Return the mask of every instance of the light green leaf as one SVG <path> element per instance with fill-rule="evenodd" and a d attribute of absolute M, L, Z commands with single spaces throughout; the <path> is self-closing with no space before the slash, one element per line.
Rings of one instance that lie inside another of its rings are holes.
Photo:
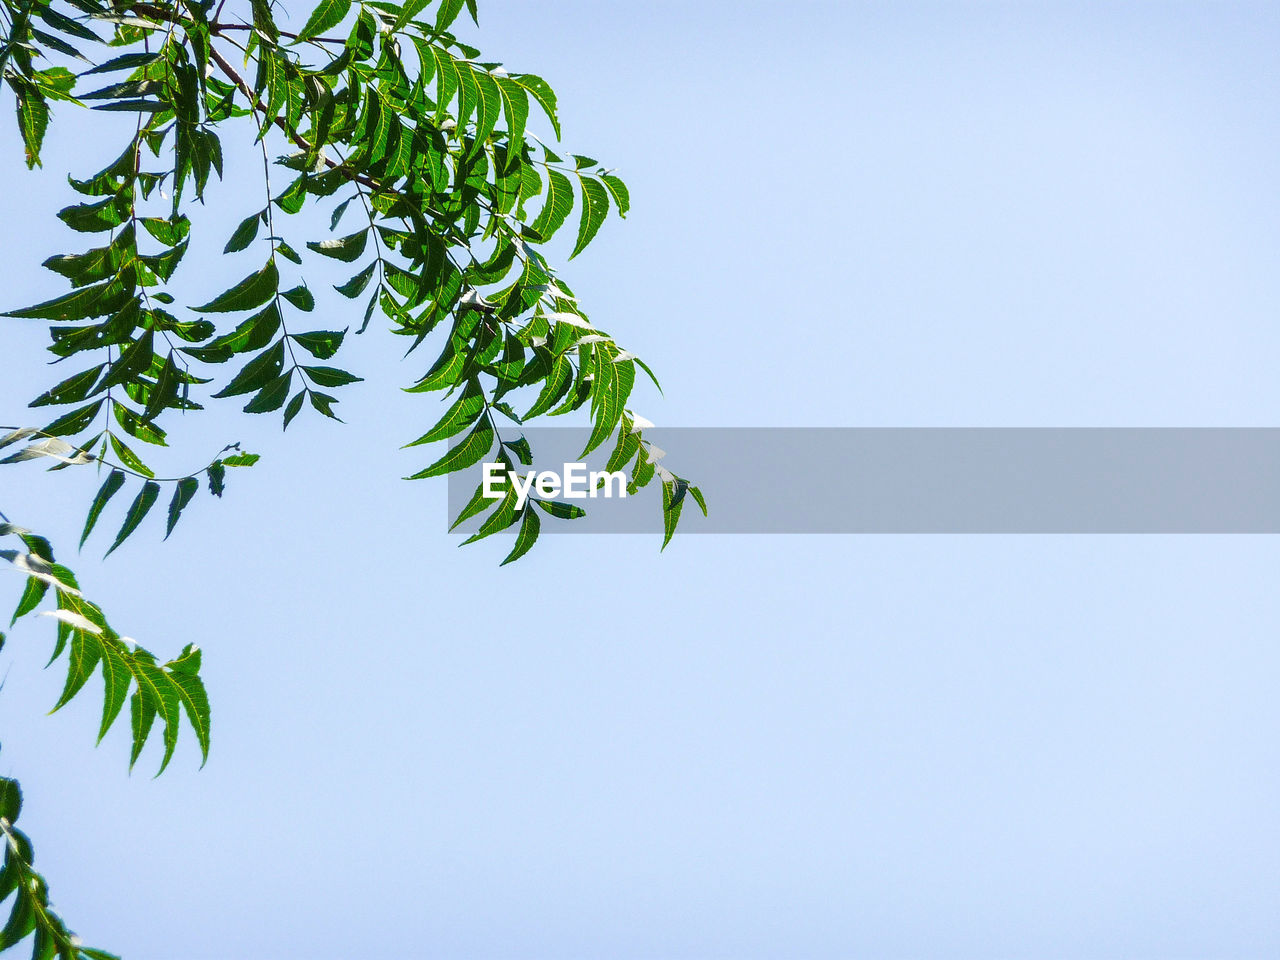
<path fill-rule="evenodd" d="M 317 36 L 339 24 L 348 14 L 351 4 L 351 0 L 320 0 L 304 26 L 299 32 L 297 42 L 302 42 Z"/>
<path fill-rule="evenodd" d="M 582 206 L 578 238 L 570 259 L 576 257 L 592 240 L 607 216 L 609 208 L 608 193 L 600 181 L 588 176 L 579 176 L 582 193 Z"/>

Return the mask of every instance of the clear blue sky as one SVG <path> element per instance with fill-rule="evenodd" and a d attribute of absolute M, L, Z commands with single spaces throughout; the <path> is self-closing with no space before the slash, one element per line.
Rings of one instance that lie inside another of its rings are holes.
<path fill-rule="evenodd" d="M 123 726 L 95 751 L 96 693 L 47 718 L 60 686 L 46 627 L 17 630 L 3 654 L 0 773 L 21 777 L 30 805 L 24 817 L 59 907 L 87 939 L 139 960 L 422 958 L 1260 958 L 1280 953 L 1279 591 L 1280 541 L 1265 537 L 682 537 L 663 556 L 649 537 L 553 537 L 517 566 L 497 569 L 503 544 L 458 550 L 444 533 L 444 488 L 400 481 L 423 457 L 396 449 L 434 420 L 432 401 L 400 393 L 426 361 L 395 362 L 401 342 L 372 327 L 350 355 L 367 382 L 344 392 L 345 427 L 304 417 L 281 439 L 276 417 L 247 424 L 232 404 L 193 423 L 182 466 L 235 438 L 266 455 L 260 467 L 234 476 L 224 503 L 201 500 L 162 550 L 154 525 L 103 564 L 90 549 L 72 564 L 121 630 L 163 655 L 200 643 L 215 711 L 213 756 L 203 772 L 189 740 L 164 778 L 150 780 L 154 746 L 130 778 Z M 667 396 L 637 394 L 635 406 L 661 426 L 1275 426 L 1280 424 L 1280 114 L 1280 9 L 1270 4 L 481 2 L 485 55 L 544 74 L 559 90 L 567 144 L 621 168 L 636 205 L 564 273 L 597 320 L 660 370 Z M 75 241 L 51 215 L 72 198 L 60 176 L 114 150 L 69 121 L 52 127 L 45 172 L 25 173 L 10 120 L 0 127 L 5 304 L 33 303 L 61 288 L 37 263 Z M 49 485 L 14 470 L 0 475 L 5 510 L 71 548 L 95 479 L 66 470 Z M 37 361 L 44 331 L 6 321 L 2 423 L 54 379 Z M 248 139 L 198 230 L 208 258 L 259 200 Z M 192 303 L 252 268 L 244 259 L 185 274 Z M 95 131 L 120 131 L 121 118 L 94 117 Z"/>

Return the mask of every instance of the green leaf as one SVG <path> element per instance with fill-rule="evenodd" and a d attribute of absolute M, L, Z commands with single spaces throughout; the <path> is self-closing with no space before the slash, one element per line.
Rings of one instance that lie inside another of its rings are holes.
<path fill-rule="evenodd" d="M 696 502 L 704 516 L 708 516 L 708 509 L 703 494 L 697 486 L 690 485 L 688 491 L 692 496 Z"/>
<path fill-rule="evenodd" d="M 298 35 L 297 42 L 302 42 L 317 36 L 339 24 L 348 14 L 351 4 L 351 0 L 321 0 Z"/>
<path fill-rule="evenodd" d="M 598 180 L 585 176 L 579 176 L 582 193 L 582 205 L 578 239 L 570 258 L 574 258 L 591 242 L 606 218 L 609 210 L 608 192 Z"/>
<path fill-rule="evenodd" d="M 122 486 L 126 480 L 123 472 L 117 469 L 113 469 L 98 491 L 91 505 L 79 544 L 82 548 L 93 529 L 102 511 L 108 502 Z"/>
<path fill-rule="evenodd" d="M 115 363 L 111 365 L 105 376 L 95 389 L 100 392 L 113 386 L 132 381 L 150 369 L 154 355 L 154 331 L 149 329 L 140 337 L 124 348 Z"/>
<path fill-rule="evenodd" d="M 283 406 L 289 394 L 292 379 L 293 371 L 289 370 L 265 385 L 252 400 L 243 407 L 244 411 L 248 413 L 262 413 L 276 410 Z"/>
<path fill-rule="evenodd" d="M 483 418 L 476 426 L 470 434 L 435 463 L 406 479 L 422 479 L 445 474 L 471 466 L 480 461 L 492 449 L 494 441 L 494 432 L 487 418 Z"/>
<path fill-rule="evenodd" d="M 278 289 L 279 275 L 274 262 L 270 262 L 256 273 L 250 275 L 206 304 L 192 309 L 198 312 L 229 312 L 253 309 L 265 303 L 273 297 Z"/>
<path fill-rule="evenodd" d="M 225 476 L 225 468 L 222 461 L 216 461 L 207 468 L 206 472 L 210 494 L 221 498 L 225 488 L 224 480 Z"/>
<path fill-rule="evenodd" d="M 300 285 L 280 294 L 284 298 L 300 311 L 309 312 L 315 308 L 315 297 L 305 285 Z"/>
<path fill-rule="evenodd" d="M 80 74 L 81 77 L 120 70 L 132 70 L 149 65 L 159 59 L 160 53 L 131 53 L 116 57 Z"/>
<path fill-rule="evenodd" d="M 630 202 L 629 191 L 624 182 L 616 176 L 605 174 L 601 179 L 609 191 L 619 211 L 620 216 L 625 217 L 630 208 Z"/>
<path fill-rule="evenodd" d="M 359 296 L 367 286 L 373 274 L 377 261 L 369 263 L 366 268 L 342 285 L 335 285 L 334 289 L 345 297 L 353 299 Z"/>
<path fill-rule="evenodd" d="M 252 392 L 261 388 L 282 374 L 284 359 L 284 343 L 283 339 L 248 362 L 224 389 L 214 395 L 215 398 L 223 398 Z"/>
<path fill-rule="evenodd" d="M 429 431 L 414 441 L 405 445 L 406 448 L 434 442 L 454 436 L 471 425 L 485 409 L 485 401 L 478 379 L 472 378 L 458 399 Z"/>
<path fill-rule="evenodd" d="M 96 233 L 111 230 L 122 225 L 129 215 L 126 203 L 116 196 L 111 196 L 95 203 L 71 205 L 59 211 L 57 216 L 72 229 L 78 232 Z"/>
<path fill-rule="evenodd" d="M 538 76 L 527 74 L 514 74 L 509 78 L 529 93 L 539 104 L 545 112 L 553 127 L 557 140 L 562 136 L 557 113 L 557 99 L 555 93 L 547 82 Z"/>
<path fill-rule="evenodd" d="M 8 312 L 3 315 L 19 318 L 44 319 L 67 321 L 76 321 L 104 315 L 119 307 L 122 289 L 113 281 L 107 281 L 96 285 L 83 287 L 64 295 L 27 308 Z"/>
<path fill-rule="evenodd" d="M 28 406 L 35 407 L 47 405 L 58 405 L 82 401 L 88 396 L 106 364 L 100 364 L 95 367 L 69 377 L 32 401 Z"/>
<path fill-rule="evenodd" d="M 41 164 L 40 151 L 48 124 L 49 112 L 45 99 L 34 87 L 23 84 L 13 84 L 16 95 L 16 105 L 19 128 L 24 142 L 26 163 L 29 169 Z"/>
<path fill-rule="evenodd" d="M 168 508 L 168 516 L 165 537 L 166 541 L 175 527 L 182 512 L 194 496 L 199 487 L 199 481 L 194 477 L 188 477 L 180 480 L 176 486 L 173 497 Z"/>
<path fill-rule="evenodd" d="M 507 152 L 507 162 L 508 168 L 518 159 L 524 140 L 529 109 L 528 96 L 525 89 L 508 77 L 497 77 L 496 81 L 502 98 L 507 128 L 509 148 Z"/>
<path fill-rule="evenodd" d="M 154 505 L 160 490 L 159 484 L 152 481 L 147 481 L 129 508 L 125 520 L 115 541 L 107 552 L 107 556 L 120 546 L 136 529 Z"/>
<path fill-rule="evenodd" d="M 42 432 L 52 436 L 73 436 L 88 428 L 96 418 L 105 400 L 101 399 L 72 411 L 57 419 L 43 428 Z"/>
<path fill-rule="evenodd" d="M 22 617 L 33 611 L 43 599 L 49 589 L 49 582 L 35 577 L 28 577 L 23 593 L 11 619 L 11 627 Z"/>
<path fill-rule="evenodd" d="M 257 235 L 259 225 L 261 221 L 260 214 L 255 214 L 246 218 L 239 224 L 224 248 L 224 255 L 246 249 Z"/>
<path fill-rule="evenodd" d="M 317 242 L 313 241 L 307 243 L 308 248 L 325 256 L 347 262 L 352 262 L 358 259 L 364 252 L 368 237 L 368 228 L 344 237 L 329 239 Z"/>
<path fill-rule="evenodd" d="M 337 353 L 342 344 L 346 330 L 342 331 L 317 331 L 291 335 L 292 340 L 310 353 L 317 359 L 328 359 Z"/>
<path fill-rule="evenodd" d="M 560 519 L 576 519 L 585 516 L 586 511 L 581 507 L 564 502 L 536 499 L 532 501 L 549 514 Z"/>
<path fill-rule="evenodd" d="M 110 434 L 110 443 L 112 448 L 124 465 L 137 473 L 149 478 L 154 477 L 154 473 L 116 434 Z"/>
<path fill-rule="evenodd" d="M 317 384 L 328 387 L 335 387 L 361 381 L 364 379 L 337 368 L 325 366 L 302 366 L 301 368 Z"/>
<path fill-rule="evenodd" d="M 529 225 L 526 232 L 531 234 L 533 238 L 542 241 L 549 240 L 562 226 L 572 209 L 574 201 L 572 185 L 567 176 L 552 168 L 548 173 L 546 196 L 542 208 L 533 223 Z"/>
<path fill-rule="evenodd" d="M 292 420 L 297 416 L 301 409 L 307 393 L 306 389 L 296 393 L 286 406 L 284 416 L 284 429 L 287 429 Z"/>
<path fill-rule="evenodd" d="M 541 523 L 538 514 L 533 510 L 526 507 L 524 511 L 522 523 L 513 549 L 500 565 L 505 565 L 514 561 L 525 555 L 538 539 Z"/>
<path fill-rule="evenodd" d="M 170 680 L 176 690 L 201 749 L 202 761 L 207 761 L 209 750 L 210 707 L 207 695 L 202 681 L 198 674 L 200 655 L 199 649 L 189 645 L 180 658 L 167 664 Z"/>
<path fill-rule="evenodd" d="M 662 484 L 663 494 L 664 537 L 661 549 L 665 550 L 677 528 L 683 504 L 683 497 L 688 485 L 684 480 L 675 479 L 670 481 L 664 480 Z"/>
<path fill-rule="evenodd" d="M 572 365 L 565 356 L 558 356 L 555 360 L 536 401 L 522 419 L 528 420 L 547 412 L 564 397 L 572 384 Z"/>

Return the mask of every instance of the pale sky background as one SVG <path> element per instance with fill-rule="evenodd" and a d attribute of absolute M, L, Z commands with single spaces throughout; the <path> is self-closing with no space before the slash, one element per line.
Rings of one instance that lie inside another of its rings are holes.
<path fill-rule="evenodd" d="M 103 564 L 106 530 L 73 557 L 93 473 L 0 472 L 3 510 L 49 533 L 119 629 L 165 657 L 200 643 L 214 711 L 213 754 L 204 771 L 188 735 L 166 776 L 152 781 L 158 741 L 129 777 L 125 723 L 94 750 L 100 683 L 50 718 L 64 668 L 41 670 L 52 636 L 43 623 L 16 629 L 0 660 L 0 773 L 20 777 L 29 803 L 23 817 L 57 905 L 86 940 L 138 960 L 421 958 L 1262 958 L 1280 953 L 1279 540 L 1267 537 L 681 537 L 661 556 L 651 537 L 547 537 L 524 562 L 498 570 L 505 543 L 462 549 L 444 533 L 444 485 L 401 482 L 426 459 L 397 447 L 435 421 L 435 400 L 401 393 L 431 358 L 396 361 L 403 343 L 374 324 L 346 357 L 369 381 L 341 392 L 346 427 L 303 415 L 282 439 L 275 414 L 249 423 L 233 401 L 189 422 L 191 440 L 165 462 L 189 467 L 231 439 L 265 455 L 260 467 L 232 475 L 224 502 L 200 498 L 163 548 L 155 521 Z M 564 272 L 596 320 L 660 370 L 667 398 L 638 390 L 634 405 L 661 426 L 1280 426 L 1280 357 L 1280 8 L 1270 4 L 481 2 L 485 57 L 543 74 L 559 91 L 567 145 L 621 169 L 635 206 Z M 91 173 L 116 154 L 128 118 L 95 116 L 89 129 L 63 111 L 51 129 L 44 172 L 26 173 L 10 118 L 0 128 L 5 306 L 23 306 L 64 289 L 38 262 L 78 241 L 51 216 L 74 198 L 61 175 Z M 180 275 L 194 304 L 258 265 L 215 258 L 235 222 L 260 206 L 251 137 L 244 138 Z M 32 419 L 22 405 L 58 378 L 38 365 L 46 336 L 38 323 L 4 320 L 3 423 Z M 349 324 L 343 300 L 327 297 L 325 327 Z"/>

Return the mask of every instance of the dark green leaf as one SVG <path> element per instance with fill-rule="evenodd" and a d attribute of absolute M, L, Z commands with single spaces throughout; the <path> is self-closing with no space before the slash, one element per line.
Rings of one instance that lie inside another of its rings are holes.
<path fill-rule="evenodd" d="M 260 306 L 272 298 L 278 289 L 279 276 L 274 262 L 269 262 L 263 269 L 247 277 L 206 304 L 192 309 L 201 312 L 229 312 L 247 310 Z"/>
<path fill-rule="evenodd" d="M 113 469 L 98 491 L 92 503 L 80 540 L 80 546 L 83 546 L 94 527 L 103 509 L 107 503 L 123 485 L 126 479 L 123 471 Z"/>
<path fill-rule="evenodd" d="M 153 506 L 158 496 L 160 489 L 159 484 L 152 481 L 147 481 L 131 505 L 127 513 L 126 518 L 116 539 L 111 548 L 107 551 L 108 555 L 116 549 L 134 532 Z"/>
<path fill-rule="evenodd" d="M 239 224 L 224 248 L 224 253 L 228 254 L 246 249 L 256 237 L 260 221 L 260 214 L 255 214 L 246 218 Z"/>
<path fill-rule="evenodd" d="M 328 359 L 336 354 L 341 346 L 346 330 L 340 332 L 336 331 L 317 331 L 291 335 L 294 342 L 305 349 L 318 359 Z"/>
<path fill-rule="evenodd" d="M 308 242 L 306 247 L 325 256 L 347 262 L 352 262 L 359 258 L 363 253 L 367 244 L 368 232 L 367 228 L 356 233 L 344 237 L 329 239 L 317 242 Z"/>
<path fill-rule="evenodd" d="M 199 482 L 194 476 L 181 479 L 177 484 L 172 499 L 169 505 L 165 539 L 169 537 L 176 525 L 182 512 L 198 490 Z"/>

